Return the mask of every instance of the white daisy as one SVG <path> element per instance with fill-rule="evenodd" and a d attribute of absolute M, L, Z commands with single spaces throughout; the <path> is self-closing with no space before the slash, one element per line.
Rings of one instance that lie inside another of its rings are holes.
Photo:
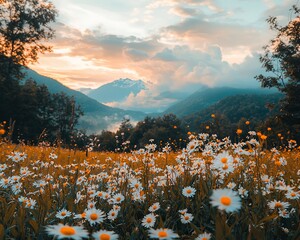
<path fill-rule="evenodd" d="M 192 187 L 188 186 L 189 187 L 185 187 L 182 191 L 182 193 L 184 196 L 189 198 L 194 196 L 196 192 L 196 189 Z"/>
<path fill-rule="evenodd" d="M 151 214 L 148 214 L 144 217 L 142 221 L 142 225 L 147 228 L 149 228 L 154 227 L 156 220 L 156 218 L 154 214 L 153 213 L 149 213 Z"/>
<path fill-rule="evenodd" d="M 95 208 L 91 208 L 93 209 L 87 209 L 89 210 L 85 211 L 86 215 L 85 217 L 88 222 L 92 225 L 94 225 L 98 223 L 102 223 L 104 221 L 105 217 L 105 213 L 102 211 Z"/>
<path fill-rule="evenodd" d="M 152 238 L 163 239 L 167 240 L 170 239 L 179 238 L 179 236 L 170 229 L 165 228 L 162 228 L 158 229 L 150 229 L 149 232 L 149 237 Z"/>
<path fill-rule="evenodd" d="M 92 234 L 92 235 L 94 239 L 107 240 L 117 240 L 119 236 L 114 232 L 112 231 L 99 230 L 101 231 L 98 231 Z"/>
<path fill-rule="evenodd" d="M 211 239 L 211 234 L 209 233 L 202 233 L 204 234 L 200 234 L 197 238 L 194 239 L 197 240 L 207 240 Z"/>
<path fill-rule="evenodd" d="M 113 196 L 113 203 L 115 204 L 119 204 L 125 199 L 123 195 L 121 194 L 117 194 Z"/>
<path fill-rule="evenodd" d="M 181 216 L 181 222 L 185 224 L 190 223 L 194 218 L 194 216 L 193 215 L 189 213 L 184 213 L 186 214 L 181 214 L 180 218 Z"/>
<path fill-rule="evenodd" d="M 241 207 L 241 200 L 237 193 L 237 192 L 234 191 L 230 189 L 215 189 L 217 190 L 213 190 L 213 193 L 211 197 L 210 196 L 212 206 L 214 206 L 218 207 L 219 210 L 224 210 L 227 212 L 234 212 L 240 209 Z"/>
<path fill-rule="evenodd" d="M 273 210 L 275 209 L 282 210 L 287 209 L 290 205 L 290 203 L 286 202 L 276 201 L 278 200 L 274 200 L 268 203 L 269 208 Z"/>
<path fill-rule="evenodd" d="M 117 218 L 118 214 L 119 211 L 114 209 L 112 209 L 108 212 L 108 216 L 107 216 L 109 220 L 115 220 Z"/>
<path fill-rule="evenodd" d="M 51 225 L 46 227 L 46 232 L 50 235 L 57 237 L 57 239 L 62 239 L 67 238 L 76 240 L 80 240 L 83 238 L 88 238 L 88 232 L 80 226 L 71 226 L 60 224 L 56 225 Z"/>
<path fill-rule="evenodd" d="M 157 203 L 151 204 L 153 205 L 149 207 L 149 211 L 152 212 L 153 212 L 157 211 L 160 207 L 160 206 L 159 202 L 155 202 Z"/>
<path fill-rule="evenodd" d="M 58 213 L 57 211 L 56 217 L 60 219 L 63 219 L 67 217 L 71 216 L 72 213 L 69 211 L 65 209 L 60 210 Z"/>

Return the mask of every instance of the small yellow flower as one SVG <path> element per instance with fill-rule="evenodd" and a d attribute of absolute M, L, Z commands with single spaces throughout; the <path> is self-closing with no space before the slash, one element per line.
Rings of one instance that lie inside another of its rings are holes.
<path fill-rule="evenodd" d="M 250 124 L 250 121 L 246 121 L 245 124 L 248 125 Z"/>
<path fill-rule="evenodd" d="M 261 132 L 257 132 L 257 136 L 260 137 L 261 137 L 262 133 Z"/>
<path fill-rule="evenodd" d="M 236 133 L 239 135 L 242 134 L 243 130 L 242 132 L 242 129 L 237 129 Z"/>
<path fill-rule="evenodd" d="M 262 140 L 266 140 L 267 138 L 267 136 L 262 134 L 260 137 Z"/>
<path fill-rule="evenodd" d="M 214 118 L 215 118 L 215 114 L 211 114 L 211 117 Z"/>

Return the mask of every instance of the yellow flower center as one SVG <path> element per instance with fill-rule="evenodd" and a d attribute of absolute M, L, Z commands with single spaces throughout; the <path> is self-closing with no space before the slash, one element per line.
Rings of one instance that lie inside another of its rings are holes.
<path fill-rule="evenodd" d="M 104 233 L 100 235 L 99 238 L 101 240 L 110 240 L 111 238 L 109 234 Z"/>
<path fill-rule="evenodd" d="M 117 197 L 116 200 L 117 201 L 119 202 L 121 199 L 120 197 Z"/>
<path fill-rule="evenodd" d="M 151 218 L 147 218 L 146 221 L 147 223 L 151 223 L 152 221 L 152 219 Z"/>
<path fill-rule="evenodd" d="M 167 237 L 168 236 L 167 232 L 163 231 L 159 231 L 161 232 L 158 232 L 158 237 L 162 238 L 163 237 Z"/>
<path fill-rule="evenodd" d="M 228 165 L 226 164 L 224 164 L 222 168 L 223 170 L 227 170 L 228 169 Z"/>
<path fill-rule="evenodd" d="M 66 216 L 66 212 L 62 212 L 61 215 L 62 216 Z"/>
<path fill-rule="evenodd" d="M 209 240 L 205 237 L 203 238 L 201 239 L 203 240 Z"/>
<path fill-rule="evenodd" d="M 292 196 L 290 197 L 295 197 L 297 195 L 293 192 L 292 191 L 290 195 Z"/>
<path fill-rule="evenodd" d="M 115 212 L 113 212 L 112 211 L 111 216 L 115 216 Z"/>
<path fill-rule="evenodd" d="M 153 209 L 156 210 L 157 208 L 156 204 L 155 206 L 154 204 Z"/>
<path fill-rule="evenodd" d="M 185 220 L 189 220 L 189 216 L 185 216 L 184 218 Z"/>
<path fill-rule="evenodd" d="M 232 205 L 231 204 L 231 198 L 226 196 L 222 196 L 220 199 L 220 201 L 223 205 L 228 206 Z"/>
<path fill-rule="evenodd" d="M 281 166 L 281 162 L 279 161 L 275 161 L 275 165 L 277 166 Z"/>
<path fill-rule="evenodd" d="M 226 162 L 227 164 L 228 159 L 225 157 L 224 156 L 221 160 L 221 162 L 225 164 Z"/>
<path fill-rule="evenodd" d="M 282 208 L 282 204 L 280 202 L 276 202 L 275 205 L 276 208 Z"/>
<path fill-rule="evenodd" d="M 189 195 L 190 193 L 191 195 L 192 191 L 191 189 L 187 189 L 186 193 L 187 192 Z"/>
<path fill-rule="evenodd" d="M 98 215 L 96 213 L 92 213 L 90 216 L 90 219 L 94 221 L 98 219 Z"/>
<path fill-rule="evenodd" d="M 65 226 L 60 229 L 60 233 L 66 236 L 76 235 L 75 234 L 76 232 L 74 228 L 73 227 Z"/>

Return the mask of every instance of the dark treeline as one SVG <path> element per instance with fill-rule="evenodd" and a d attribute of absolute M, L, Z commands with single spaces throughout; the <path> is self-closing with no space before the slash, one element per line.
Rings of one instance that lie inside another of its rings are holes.
<path fill-rule="evenodd" d="M 161 149 L 168 144 L 173 150 L 184 147 L 188 136 L 186 128 L 182 123 L 183 122 L 173 114 L 169 114 L 159 117 L 147 117 L 142 121 L 138 122 L 135 126 L 132 125 L 129 119 L 124 119 L 116 132 L 113 132 L 105 130 L 99 134 L 95 134 L 88 136 L 81 131 L 73 138 L 73 146 L 82 149 L 88 149 L 89 147 L 97 151 L 128 151 L 142 148 L 149 143 L 156 144 L 158 149 Z"/>

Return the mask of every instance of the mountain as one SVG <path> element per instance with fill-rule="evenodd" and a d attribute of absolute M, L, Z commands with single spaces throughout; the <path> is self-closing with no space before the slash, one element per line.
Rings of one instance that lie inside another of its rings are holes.
<path fill-rule="evenodd" d="M 251 121 L 251 125 L 264 122 L 268 118 L 275 115 L 275 114 L 279 113 L 279 102 L 282 98 L 284 94 L 278 93 L 274 93 L 272 94 L 243 94 L 226 97 L 214 104 L 195 113 L 190 114 L 184 117 L 183 116 L 183 121 L 189 126 L 191 131 L 199 131 L 199 127 L 201 123 L 214 122 L 212 119 L 211 114 L 215 114 L 217 120 L 220 128 L 223 128 L 223 132 L 229 131 L 230 126 L 234 126 L 232 131 L 235 131 L 241 119 L 245 119 Z"/>
<path fill-rule="evenodd" d="M 191 114 L 196 113 L 227 97 L 236 95 L 247 94 L 270 94 L 275 92 L 274 90 L 264 89 L 259 88 L 249 89 L 243 89 L 224 87 L 218 87 L 214 88 L 203 88 L 197 91 L 184 100 L 177 103 L 168 108 L 163 114 L 167 114 L 172 113 L 180 117 L 186 116 Z"/>
<path fill-rule="evenodd" d="M 70 89 L 59 82 L 51 78 L 41 75 L 34 71 L 30 69 L 25 70 L 27 76 L 26 79 L 30 78 L 34 80 L 41 85 L 43 84 L 47 86 L 49 91 L 52 93 L 57 93 L 64 92 L 66 95 L 74 97 L 77 104 L 79 104 L 84 112 L 84 116 L 80 118 L 79 123 L 79 128 L 84 129 L 89 133 L 93 133 L 98 132 L 104 129 L 109 129 L 120 123 L 124 117 L 128 117 L 133 120 L 136 121 L 142 120 L 145 116 L 145 114 L 141 112 L 133 111 L 128 111 L 116 108 L 109 107 L 105 105 L 100 103 L 93 99 L 78 91 Z"/>
<path fill-rule="evenodd" d="M 102 103 L 116 102 L 120 102 L 126 100 L 127 97 L 131 94 L 137 95 L 140 91 L 148 89 L 147 88 L 146 83 L 141 80 L 132 80 L 127 78 L 123 79 L 121 78 L 110 83 L 103 85 L 96 89 L 90 91 L 87 95 L 92 98 Z"/>

